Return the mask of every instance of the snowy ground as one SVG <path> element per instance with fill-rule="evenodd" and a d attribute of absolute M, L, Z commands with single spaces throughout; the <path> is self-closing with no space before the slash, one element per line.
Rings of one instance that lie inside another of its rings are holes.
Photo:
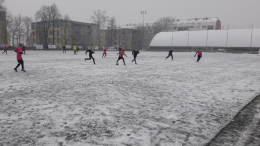
<path fill-rule="evenodd" d="M 151 146 L 155 145 L 166 146 L 192 145 L 201 146 L 210 141 L 237 113 L 240 109 L 260 93 L 260 78 L 259 74 L 260 56 L 247 54 L 207 53 L 203 53 L 203 57 L 200 63 L 196 63 L 193 52 L 187 53 L 174 53 L 174 61 L 164 59 L 168 52 L 141 52 L 137 59 L 138 66 L 131 62 L 132 56 L 127 51 L 126 66 L 120 60 L 119 67 L 115 65 L 117 59 L 116 52 L 108 52 L 107 58 L 101 59 L 102 53 L 97 51 L 94 55 L 97 65 L 93 65 L 92 61 L 83 61 L 85 56 L 83 51 L 76 55 L 69 51 L 65 55 L 60 51 L 28 51 L 24 57 L 26 73 L 20 72 L 16 73 L 13 69 L 16 65 L 16 57 L 15 52 L 8 51 L 9 55 L 0 55 L 0 145 L 15 145 L 60 146 L 64 145 L 69 146 L 108 145 L 114 146 L 129 145 Z"/>

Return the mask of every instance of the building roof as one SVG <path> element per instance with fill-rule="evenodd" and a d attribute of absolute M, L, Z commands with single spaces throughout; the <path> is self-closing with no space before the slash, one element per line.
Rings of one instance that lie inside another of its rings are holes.
<path fill-rule="evenodd" d="M 198 18 L 184 19 L 175 19 L 177 20 L 173 21 L 173 24 L 189 24 L 204 23 L 212 23 L 217 22 L 218 19 L 219 21 L 218 17 L 208 17 L 204 18 Z"/>
<path fill-rule="evenodd" d="M 87 25 L 96 25 L 97 27 L 97 24 L 91 23 L 81 22 L 69 20 L 68 21 L 74 24 Z M 58 19 L 60 20 L 54 20 L 57 21 L 67 21 L 63 19 Z M 41 23 L 41 21 L 39 22 L 32 22 L 32 24 Z"/>
<path fill-rule="evenodd" d="M 160 46 L 164 47 L 173 46 L 196 46 L 207 47 L 205 46 L 212 47 L 226 47 L 226 43 L 227 43 L 227 47 L 250 47 L 251 41 L 251 39 L 252 29 L 232 29 L 228 30 L 214 30 L 188 31 L 166 32 L 162 32 L 157 34 L 153 39 L 150 45 L 150 47 Z M 260 29 L 253 29 L 252 42 L 252 47 L 260 47 Z M 228 33 L 228 37 L 227 36 Z"/>

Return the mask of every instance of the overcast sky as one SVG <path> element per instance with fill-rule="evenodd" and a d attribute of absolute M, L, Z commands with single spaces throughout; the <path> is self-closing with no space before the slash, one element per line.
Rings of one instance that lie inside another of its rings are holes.
<path fill-rule="evenodd" d="M 106 11 L 108 16 L 115 16 L 116 18 L 117 24 L 124 25 L 130 23 L 143 23 L 143 18 L 140 11 L 147 11 L 147 14 L 145 16 L 145 22 L 151 23 L 155 22 L 158 18 L 162 17 L 171 16 L 180 19 L 196 18 L 211 17 L 218 17 L 221 21 L 222 25 L 239 26 L 245 26 L 249 27 L 253 22 L 255 27 L 260 27 L 260 0 L 6 0 L 5 5 L 10 12 L 15 15 L 21 14 L 23 16 L 29 16 L 34 18 L 35 12 L 40 9 L 41 5 L 50 5 L 56 3 L 62 15 L 68 14 L 72 20 L 76 21 L 87 22 L 91 22 L 90 18 L 92 15 L 94 10 L 99 10 Z"/>

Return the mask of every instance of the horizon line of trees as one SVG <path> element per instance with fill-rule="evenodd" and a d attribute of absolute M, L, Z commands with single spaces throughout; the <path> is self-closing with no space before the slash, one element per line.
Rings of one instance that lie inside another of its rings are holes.
<path fill-rule="evenodd" d="M 35 13 L 36 33 L 37 34 L 35 42 L 44 44 L 45 47 L 49 44 L 55 45 L 55 28 L 59 25 L 57 20 L 64 20 L 65 22 L 63 26 L 63 32 L 61 38 L 65 45 L 69 44 L 71 41 L 72 34 L 71 30 L 70 21 L 72 21 L 68 14 L 62 16 L 56 4 L 55 3 L 49 6 L 47 5 L 40 6 L 42 7 Z M 17 15 L 19 16 L 15 16 L 3 6 L 4 0 L 0 0 L 0 8 L 6 12 L 6 23 L 2 25 L 6 28 L 3 32 L 4 32 L 4 40 L 7 45 L 8 34 L 10 34 L 13 46 L 17 45 L 22 42 L 28 44 L 31 33 L 31 25 L 33 21 L 32 17 Z M 90 19 L 92 23 L 97 25 L 96 30 L 97 34 L 94 36 L 93 40 L 92 45 L 99 46 L 100 48 L 101 40 L 101 32 L 100 34 L 102 28 L 106 28 L 109 30 L 107 40 L 108 44 L 112 47 L 114 39 L 113 36 L 116 32 L 115 32 L 118 27 L 115 16 L 110 17 L 106 15 L 106 11 L 95 10 L 92 15 Z M 171 22 L 175 19 L 171 17 L 162 17 L 157 20 L 154 24 L 153 29 L 155 34 L 163 31 L 167 31 L 171 30 L 171 25 L 168 23 Z M 49 33 L 50 29 L 52 34 L 52 40 L 49 39 Z M 135 29 L 141 30 L 144 28 L 140 26 Z M 80 38 L 80 34 L 78 34 Z"/>

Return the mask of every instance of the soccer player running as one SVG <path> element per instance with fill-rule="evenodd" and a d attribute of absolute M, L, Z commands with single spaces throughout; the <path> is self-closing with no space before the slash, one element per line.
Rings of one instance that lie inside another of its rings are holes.
<path fill-rule="evenodd" d="M 93 60 L 94 65 L 96 65 L 94 57 L 91 55 L 95 53 L 95 51 L 91 50 L 94 48 L 90 47 L 90 49 L 86 51 L 85 55 L 86 53 L 86 56 L 89 51 L 89 58 L 85 58 L 85 61 L 88 60 L 94 59 Z"/>
<path fill-rule="evenodd" d="M 124 63 L 124 66 L 125 64 L 126 66 L 125 61 L 123 57 L 124 54 L 127 58 L 127 56 L 124 52 L 123 48 L 121 48 L 121 52 L 116 55 L 120 54 L 119 55 L 117 62 L 117 64 L 119 60 L 122 59 Z"/>
<path fill-rule="evenodd" d="M 77 50 L 77 46 L 73 46 L 74 54 L 72 55 L 78 55 L 76 54 Z"/>
<path fill-rule="evenodd" d="M 107 53 L 106 52 L 107 50 L 104 46 L 103 51 L 102 59 L 104 57 L 106 57 Z"/>
<path fill-rule="evenodd" d="M 202 57 L 202 52 L 199 48 L 198 50 L 197 48 L 196 53 L 194 56 L 195 58 L 198 53 L 197 63 L 198 62 L 199 62 Z"/>
<path fill-rule="evenodd" d="M 136 65 L 137 63 L 136 62 L 136 58 L 139 53 L 140 52 L 136 49 L 132 51 L 132 54 L 134 58 L 132 61 L 133 62 L 134 60 Z"/>
<path fill-rule="evenodd" d="M 66 53 L 66 46 L 63 46 L 63 53 Z"/>
<path fill-rule="evenodd" d="M 171 57 L 173 61 L 173 57 L 172 53 L 173 51 L 172 48 L 169 52 L 168 56 L 165 58 L 165 60 L 171 56 Z"/>
<path fill-rule="evenodd" d="M 22 58 L 23 50 L 22 51 L 23 44 L 20 44 L 18 48 L 13 51 L 17 52 L 17 56 L 18 64 L 14 69 L 17 73 L 17 69 L 21 64 L 22 68 L 21 71 L 26 72 L 24 69 L 24 62 Z"/>
<path fill-rule="evenodd" d="M 118 50 L 119 50 L 119 55 L 122 50 L 122 47 L 120 46 Z"/>
<path fill-rule="evenodd" d="M 4 47 L 4 52 L 2 54 L 6 53 L 7 56 L 7 50 L 8 48 L 6 44 Z"/>
<path fill-rule="evenodd" d="M 23 49 L 23 54 L 26 55 L 25 48 L 25 46 L 23 44 L 22 51 Z"/>

